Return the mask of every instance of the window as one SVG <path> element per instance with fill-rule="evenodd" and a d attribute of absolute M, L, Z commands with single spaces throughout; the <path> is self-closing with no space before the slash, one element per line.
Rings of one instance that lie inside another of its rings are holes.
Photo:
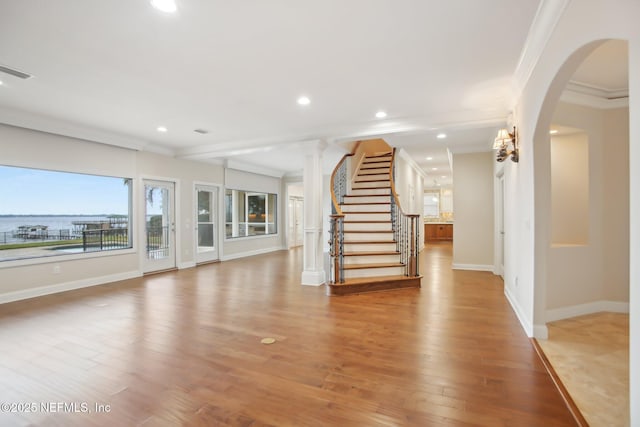
<path fill-rule="evenodd" d="M 132 247 L 130 214 L 131 210 L 131 178 L 110 177 L 5 166 L 0 166 L 0 261 L 4 261 L 119 250 Z"/>
<path fill-rule="evenodd" d="M 263 193 L 233 190 L 225 190 L 225 237 L 231 238 L 275 234 L 277 233 L 277 198 L 276 194 Z"/>
<path fill-rule="evenodd" d="M 440 215 L 440 191 L 424 191 L 424 218 L 438 218 Z"/>

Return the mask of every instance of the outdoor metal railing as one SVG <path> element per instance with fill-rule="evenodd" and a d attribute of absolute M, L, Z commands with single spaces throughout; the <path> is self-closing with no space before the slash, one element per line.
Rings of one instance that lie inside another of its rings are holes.
<path fill-rule="evenodd" d="M 160 258 L 167 255 L 169 248 L 169 226 L 159 226 L 157 227 L 147 227 L 146 232 L 146 242 L 147 254 L 149 258 Z"/>
<path fill-rule="evenodd" d="M 118 228 L 116 229 L 104 229 L 88 230 L 82 231 L 82 238 L 83 252 L 119 249 L 130 247 L 128 229 L 124 228 Z"/>

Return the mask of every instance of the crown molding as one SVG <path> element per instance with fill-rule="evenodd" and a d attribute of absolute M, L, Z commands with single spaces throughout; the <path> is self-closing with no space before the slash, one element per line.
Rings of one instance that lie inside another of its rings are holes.
<path fill-rule="evenodd" d="M 513 83 L 515 94 L 515 100 L 519 99 L 531 76 L 557 24 L 566 8 L 571 0 L 542 0 L 539 6 L 530 28 L 514 74 Z"/>
<path fill-rule="evenodd" d="M 601 98 L 585 94 L 565 90 L 561 96 L 560 101 L 571 104 L 585 106 L 597 109 L 614 109 L 628 107 L 629 105 L 629 98 L 607 99 Z"/>
<path fill-rule="evenodd" d="M 233 159 L 228 159 L 224 161 L 224 167 L 227 169 L 232 169 L 251 173 L 279 178 L 281 178 L 284 176 L 284 172 L 279 170 L 274 169 L 249 163 L 240 161 Z"/>
<path fill-rule="evenodd" d="M 404 160 L 425 180 L 429 177 L 427 175 L 425 172 L 411 156 L 409 155 L 407 151 L 401 148 L 398 151 L 399 156 Z"/>
<path fill-rule="evenodd" d="M 580 82 L 574 81 L 570 81 L 563 92 L 560 99 L 562 102 L 599 109 L 614 109 L 628 107 L 629 105 L 628 89 L 624 88 L 611 90 Z"/>
<path fill-rule="evenodd" d="M 143 140 L 66 121 L 54 118 L 12 109 L 0 108 L 0 122 L 9 125 L 44 132 L 99 143 L 139 151 L 146 149 L 150 147 L 148 142 Z"/>

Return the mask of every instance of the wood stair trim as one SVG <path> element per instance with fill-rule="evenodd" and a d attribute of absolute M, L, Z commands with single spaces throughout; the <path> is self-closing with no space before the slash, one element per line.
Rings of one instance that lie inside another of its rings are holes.
<path fill-rule="evenodd" d="M 362 224 L 367 224 L 371 223 L 372 224 L 391 223 L 391 220 L 344 220 L 343 223 L 348 224 L 357 224 L 355 223 Z M 348 212 L 344 214 L 347 215 L 352 213 Z"/>
<path fill-rule="evenodd" d="M 389 194 L 349 194 L 345 196 L 343 197 L 389 197 Z M 363 188 L 363 190 L 370 190 L 370 188 Z M 385 203 L 387 202 L 382 202 Z"/>
<path fill-rule="evenodd" d="M 368 202 L 370 203 L 362 202 L 355 202 L 351 203 L 342 203 L 341 206 L 347 206 L 366 205 L 390 205 L 390 202 Z M 383 195 L 381 196 L 385 196 L 387 195 Z"/>
<path fill-rule="evenodd" d="M 359 170 L 363 170 L 380 169 L 390 169 L 390 164 L 387 166 L 361 166 Z M 379 163 L 375 163 L 376 164 L 383 163 L 381 162 L 377 162 Z M 374 163 L 370 163 L 373 164 L 375 164 Z M 388 163 L 390 163 L 389 161 Z"/>
<path fill-rule="evenodd" d="M 405 267 L 405 264 L 397 262 L 392 263 L 386 262 L 388 263 L 378 263 L 362 264 L 358 264 L 344 265 L 344 270 L 352 270 L 365 269 L 384 268 L 401 267 Z"/>
<path fill-rule="evenodd" d="M 346 279 L 344 283 L 327 283 L 327 295 L 332 296 L 341 296 L 364 293 L 388 291 L 411 288 L 421 288 L 421 276 L 414 277 L 400 276 L 378 276 L 380 277 Z"/>
<path fill-rule="evenodd" d="M 353 233 L 360 233 L 358 234 L 367 233 L 393 233 L 395 232 L 392 230 L 346 230 L 345 229 L 344 234 Z"/>
<path fill-rule="evenodd" d="M 393 240 L 389 241 L 389 240 L 382 241 L 378 240 L 369 240 L 367 241 L 343 241 L 344 246 L 345 245 L 350 244 L 369 244 L 373 245 L 382 244 L 396 244 L 397 242 Z"/>
<path fill-rule="evenodd" d="M 365 190 L 384 189 L 391 189 L 391 186 L 377 186 L 373 187 L 360 187 L 352 188 L 352 190 Z M 345 195 L 345 197 L 348 197 L 350 195 Z"/>
<path fill-rule="evenodd" d="M 347 212 L 343 212 L 344 215 L 355 214 L 359 215 L 364 214 L 390 214 L 390 211 L 349 211 Z M 370 221 L 365 221 L 368 222 Z"/>
<path fill-rule="evenodd" d="M 388 171 L 386 172 L 368 172 L 360 173 L 359 171 L 357 176 L 361 176 L 376 175 L 385 175 L 389 173 Z M 383 168 L 377 168 L 380 169 L 385 169 Z"/>
<path fill-rule="evenodd" d="M 400 255 L 400 252 L 396 251 L 360 251 L 358 252 L 347 252 L 343 253 L 343 256 L 375 256 L 396 255 Z"/>
<path fill-rule="evenodd" d="M 362 183 L 381 182 L 389 182 L 391 181 L 387 178 L 383 179 L 379 179 L 365 180 L 355 180 L 354 183 Z"/>

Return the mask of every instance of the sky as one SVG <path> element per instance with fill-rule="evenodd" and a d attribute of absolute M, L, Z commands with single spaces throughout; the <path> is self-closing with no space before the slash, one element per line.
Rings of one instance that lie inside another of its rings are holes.
<path fill-rule="evenodd" d="M 0 166 L 0 215 L 71 215 L 78 214 L 91 215 L 128 214 L 129 191 L 124 178 L 107 177 L 4 166 Z"/>

